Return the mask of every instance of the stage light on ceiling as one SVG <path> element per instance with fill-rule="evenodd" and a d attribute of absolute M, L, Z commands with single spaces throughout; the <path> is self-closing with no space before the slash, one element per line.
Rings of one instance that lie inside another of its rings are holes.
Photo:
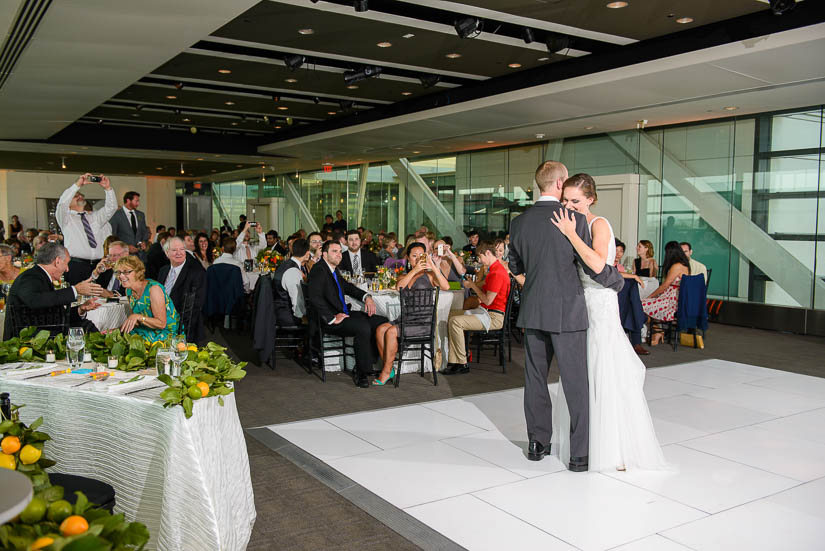
<path fill-rule="evenodd" d="M 376 77 L 381 74 L 382 68 L 378 66 L 366 65 L 359 69 L 346 71 L 343 73 L 343 77 L 346 83 L 350 84 L 371 78 Z"/>
<path fill-rule="evenodd" d="M 512 68 L 520 68 L 521 66 L 521 64 L 519 63 L 511 63 L 507 65 L 509 66 L 507 67 Z"/>
<path fill-rule="evenodd" d="M 61 167 L 62 169 L 66 169 L 67 168 L 65 160 L 65 157 L 61 157 Z"/>
<path fill-rule="evenodd" d="M 288 110 L 288 107 L 284 106 L 280 106 L 276 108 L 279 110 L 283 110 L 282 111 Z"/>
<path fill-rule="evenodd" d="M 615 1 L 607 4 L 606 5 L 607 8 L 616 9 L 618 9 L 626 7 L 629 5 L 628 2 L 624 1 Z"/>
<path fill-rule="evenodd" d="M 774 15 L 781 15 L 790 11 L 794 9 L 796 5 L 796 0 L 769 0 L 770 8 Z"/>
<path fill-rule="evenodd" d="M 330 115 L 334 115 L 337 113 L 334 111 L 328 111 L 327 114 Z"/>
<path fill-rule="evenodd" d="M 357 85 L 351 84 L 353 85 L 348 85 L 346 88 L 350 90 L 355 90 L 359 88 L 359 86 Z"/>
<path fill-rule="evenodd" d="M 423 87 L 428 88 L 435 86 L 441 79 L 440 75 L 428 74 L 419 76 L 419 79 Z"/>
<path fill-rule="evenodd" d="M 180 174 L 185 174 L 184 167 L 183 168 L 183 163 L 181 163 L 180 166 Z"/>
<path fill-rule="evenodd" d="M 232 71 L 228 69 L 220 69 L 217 71 L 221 74 L 231 74 Z"/>
<path fill-rule="evenodd" d="M 475 17 L 467 17 L 458 19 L 454 23 L 454 27 L 459 37 L 463 39 L 477 37 L 482 32 L 483 26 L 483 21 Z"/>
<path fill-rule="evenodd" d="M 184 83 L 180 82 L 179 82 L 174 85 L 176 89 L 180 90 L 184 88 Z"/>
<path fill-rule="evenodd" d="M 457 53 L 450 53 L 445 55 L 445 57 L 449 59 L 456 59 L 462 57 L 461 54 Z"/>
<path fill-rule="evenodd" d="M 167 95 L 166 98 L 172 100 L 177 99 L 177 96 L 173 95 Z"/>
<path fill-rule="evenodd" d="M 739 109 L 739 107 L 737 106 L 728 106 L 724 107 L 724 110 L 729 111 L 734 111 Z"/>
<path fill-rule="evenodd" d="M 392 43 L 390 42 L 384 41 L 376 44 L 378 47 L 383 48 L 387 48 L 392 46 Z"/>
<path fill-rule="evenodd" d="M 690 17 L 683 17 L 676 20 L 676 23 L 681 24 L 686 24 L 690 23 L 694 21 L 694 19 Z"/>
<path fill-rule="evenodd" d="M 563 35 L 550 32 L 546 38 L 546 44 L 548 52 L 555 53 L 568 49 L 570 46 L 570 37 Z"/>
<path fill-rule="evenodd" d="M 304 35 L 310 35 L 314 34 L 314 30 L 310 28 L 306 28 L 304 29 L 299 29 L 298 32 L 299 34 Z"/>
<path fill-rule="evenodd" d="M 364 12 L 368 11 L 368 0 L 354 0 L 353 3 L 354 8 L 356 12 Z"/>
<path fill-rule="evenodd" d="M 317 97 L 313 97 L 313 103 L 317 105 L 321 102 L 320 98 L 316 96 Z"/>
<path fill-rule="evenodd" d="M 412 33 L 408 33 L 403 35 L 402 34 L 402 38 L 408 39 L 413 37 L 416 36 Z"/>
<path fill-rule="evenodd" d="M 228 106 L 231 106 L 235 104 L 235 102 L 231 101 L 227 101 L 223 103 Z"/>
<path fill-rule="evenodd" d="M 293 71 L 299 68 L 304 64 L 306 59 L 305 56 L 297 54 L 288 54 L 284 56 L 283 60 L 288 69 L 293 70 Z"/>
<path fill-rule="evenodd" d="M 298 80 L 293 78 L 292 78 L 285 79 L 285 82 L 288 83 L 293 84 L 298 82 Z"/>
<path fill-rule="evenodd" d="M 522 33 L 521 35 L 523 40 L 526 44 L 530 44 L 535 40 L 535 36 L 533 31 L 530 27 L 526 27 L 522 29 Z"/>
<path fill-rule="evenodd" d="M 181 122 L 191 122 L 191 119 L 187 118 L 185 118 L 181 120 L 183 121 Z"/>
<path fill-rule="evenodd" d="M 407 91 L 404 91 L 400 93 L 404 96 L 408 96 L 412 95 L 412 92 Z"/>

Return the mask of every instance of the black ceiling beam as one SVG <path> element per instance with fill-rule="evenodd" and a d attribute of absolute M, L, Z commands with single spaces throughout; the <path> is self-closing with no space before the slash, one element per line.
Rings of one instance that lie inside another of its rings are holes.
<path fill-rule="evenodd" d="M 294 128 L 278 135 L 280 141 L 408 114 L 510 92 L 678 55 L 825 22 L 825 2 L 801 2 L 793 12 L 776 17 L 769 9 L 655 38 L 641 41 L 597 54 L 576 58 L 521 71 L 454 89 L 404 101 L 343 117 L 329 120 L 302 128 Z"/>

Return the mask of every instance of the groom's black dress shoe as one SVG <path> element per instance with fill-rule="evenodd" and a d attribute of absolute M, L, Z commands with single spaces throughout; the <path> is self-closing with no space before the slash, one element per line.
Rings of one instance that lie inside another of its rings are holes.
<path fill-rule="evenodd" d="M 366 375 L 356 374 L 353 377 L 353 381 L 355 385 L 361 388 L 369 388 L 370 384 L 368 379 Z"/>
<path fill-rule="evenodd" d="M 469 373 L 470 369 L 468 365 L 466 364 L 449 363 L 446 369 L 442 373 L 446 375 L 463 374 Z"/>
<path fill-rule="evenodd" d="M 528 452 L 527 454 L 528 460 L 534 461 L 538 461 L 542 460 L 544 456 L 550 454 L 551 445 L 544 446 L 537 441 L 530 441 L 528 447 Z"/>
<path fill-rule="evenodd" d="M 579 457 L 575 457 L 571 456 L 569 464 L 569 470 L 573 472 L 583 472 L 588 471 L 588 463 L 589 461 L 588 456 Z"/>

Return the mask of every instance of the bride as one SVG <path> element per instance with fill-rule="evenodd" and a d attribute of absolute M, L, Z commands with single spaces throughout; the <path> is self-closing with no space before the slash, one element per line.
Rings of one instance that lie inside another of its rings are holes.
<path fill-rule="evenodd" d="M 579 274 L 584 290 L 589 321 L 587 338 L 590 420 L 589 471 L 637 469 L 665 469 L 666 463 L 657 439 L 643 391 L 645 367 L 633 349 L 620 323 L 617 295 L 613 290 L 602 287 L 584 274 L 579 266 Z M 606 265 L 614 264 L 616 252 L 614 235 L 608 220 L 589 212 L 597 198 L 595 182 L 589 174 L 576 174 L 569 178 L 563 185 L 563 203 L 567 209 L 586 215 L 592 238 L 592 249 L 576 233 L 576 224 L 573 214 L 555 213 L 553 223 L 570 241 L 581 259 L 598 274 Z M 560 380 L 553 425 L 553 451 L 565 465 L 569 456 L 569 431 L 559 429 L 570 426 L 569 414 Z"/>

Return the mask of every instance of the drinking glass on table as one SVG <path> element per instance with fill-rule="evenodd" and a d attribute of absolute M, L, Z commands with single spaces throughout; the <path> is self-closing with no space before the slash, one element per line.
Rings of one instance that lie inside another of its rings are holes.
<path fill-rule="evenodd" d="M 172 372 L 170 374 L 174 377 L 180 376 L 181 370 L 181 364 L 187 357 L 188 353 L 186 339 L 185 335 L 173 335 L 171 338 L 171 346 L 173 366 Z"/>
<path fill-rule="evenodd" d="M 67 358 L 72 369 L 80 368 L 83 362 L 85 343 L 83 328 L 77 327 L 69 328 L 68 338 L 66 343 L 67 347 Z"/>
<path fill-rule="evenodd" d="M 158 376 L 165 374 L 171 375 L 172 349 L 168 348 L 161 348 L 157 350 L 156 357 L 156 368 Z"/>

